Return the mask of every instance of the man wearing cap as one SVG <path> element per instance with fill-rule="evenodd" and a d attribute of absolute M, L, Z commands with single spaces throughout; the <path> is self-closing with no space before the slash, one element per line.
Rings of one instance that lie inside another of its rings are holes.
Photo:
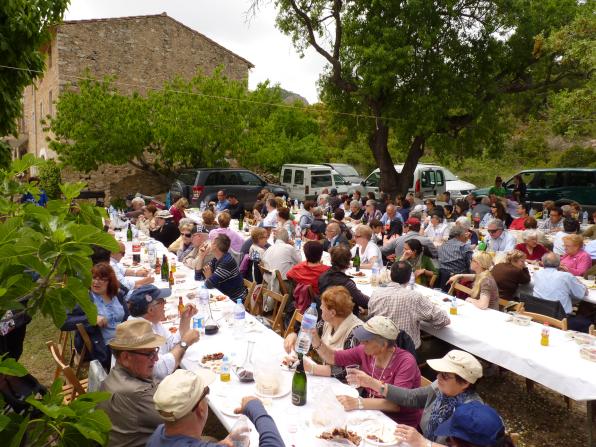
<path fill-rule="evenodd" d="M 403 253 L 404 243 L 411 239 L 418 239 L 422 244 L 428 248 L 433 258 L 437 258 L 437 249 L 433 242 L 426 237 L 419 234 L 421 226 L 421 222 L 420 219 L 413 217 L 409 217 L 404 224 L 403 235 L 391 240 L 382 247 L 381 250 L 382 254 L 388 258 L 400 259 Z"/>
<path fill-rule="evenodd" d="M 198 447 L 235 446 L 234 438 L 237 433 L 233 432 L 220 442 L 216 443 L 203 440 L 201 436 L 208 417 L 209 410 L 206 397 L 209 393 L 209 385 L 214 382 L 215 376 L 210 370 L 198 370 L 194 372 L 183 370 L 178 370 L 173 374 L 164 379 L 158 386 L 153 398 L 156 409 L 164 420 L 164 424 L 159 425 L 147 443 L 147 447 L 173 447 L 177 446 Z M 260 400 L 252 396 L 247 396 L 242 399 L 240 406 L 233 411 L 237 414 L 245 414 L 254 425 L 259 435 L 259 447 L 284 447 L 284 443 L 273 420 L 267 413 Z"/>
<path fill-rule="evenodd" d="M 230 246 L 230 239 L 225 235 L 219 235 L 210 243 L 210 250 L 214 257 L 209 263 L 203 267 L 202 275 L 205 280 L 205 286 L 208 288 L 216 288 L 223 294 L 229 296 L 231 300 L 243 299 L 246 291 L 243 282 L 243 278 L 239 271 L 237 263 L 229 252 Z"/>
<path fill-rule="evenodd" d="M 150 236 L 160 242 L 166 247 L 168 247 L 181 236 L 178 226 L 174 222 L 169 211 L 165 210 L 160 210 L 155 215 L 156 228 L 154 230 L 150 230 Z"/>
<path fill-rule="evenodd" d="M 420 386 L 420 373 L 414 356 L 407 351 L 397 347 L 396 341 L 399 334 L 399 330 L 395 323 L 385 316 L 374 316 L 363 325 L 354 329 L 353 335 L 361 343 L 353 348 L 342 350 L 334 350 L 322 342 L 315 330 L 312 345 L 319 355 L 327 364 L 348 367 L 348 383 L 353 384 L 350 378 L 353 371 L 348 365 L 358 365 L 363 375 L 369 378 L 373 377 L 383 383 L 389 383 L 396 387 L 415 388 Z M 388 412 L 388 416 L 397 422 L 417 427 L 420 419 L 421 411 L 415 408 L 410 408 L 406 405 L 400 407 L 390 402 L 376 390 L 365 386 L 366 398 L 357 397 L 339 396 L 338 399 L 347 411 L 367 409 L 379 410 Z M 309 372 L 312 361 L 305 357 L 305 370 Z"/>
<path fill-rule="evenodd" d="M 437 443 L 445 443 L 445 438 L 437 433 L 437 427 L 448 419 L 459 405 L 474 401 L 482 401 L 480 397 L 475 390 L 475 385 L 478 379 L 482 377 L 482 367 L 479 361 L 472 355 L 464 351 L 451 350 L 442 359 L 429 359 L 427 363 L 429 367 L 438 372 L 436 381 L 425 387 L 410 389 L 387 383 L 375 376 L 370 376 L 365 370 L 353 371 L 348 380 L 355 385 L 369 388 L 383 396 L 389 401 L 399 406 L 423 409 L 420 427 L 425 438 Z"/>
<path fill-rule="evenodd" d="M 116 337 L 108 343 L 117 362 L 100 386 L 100 391 L 106 391 L 111 393 L 110 399 L 99 403 L 98 407 L 106 412 L 112 423 L 108 447 L 141 447 L 145 445 L 150 435 L 161 422 L 161 417 L 155 409 L 153 402 L 153 396 L 157 387 L 157 383 L 153 377 L 153 371 L 155 363 L 158 359 L 159 347 L 165 343 L 165 339 L 161 336 L 154 333 L 150 323 L 142 318 L 124 322 L 116 327 Z"/>
<path fill-rule="evenodd" d="M 154 278 L 147 269 L 143 268 L 136 270 L 125 268 L 120 262 L 125 254 L 125 243 L 118 241 L 119 251 L 111 253 L 109 263 L 114 271 L 119 282 L 123 286 L 129 291 L 142 286 L 153 282 Z M 133 280 L 130 276 L 139 277 L 139 279 Z"/>
<path fill-rule="evenodd" d="M 155 379 L 162 379 L 173 372 L 178 367 L 187 348 L 199 340 L 199 331 L 189 328 L 192 317 L 198 311 L 192 304 L 187 305 L 181 316 L 178 331 L 174 334 L 170 333 L 163 325 L 161 321 L 165 320 L 165 298 L 171 295 L 171 289 L 159 289 L 152 285 L 147 285 L 133 291 L 128 299 L 130 314 L 129 320 L 143 319 L 151 323 L 153 332 L 165 339 L 165 343 L 159 347 L 159 356 L 154 366 L 153 372 Z"/>

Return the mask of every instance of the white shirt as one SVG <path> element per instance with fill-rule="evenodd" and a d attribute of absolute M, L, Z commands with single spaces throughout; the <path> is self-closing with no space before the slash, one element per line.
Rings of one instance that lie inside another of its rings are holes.
<path fill-rule="evenodd" d="M 441 239 L 448 239 L 448 225 L 444 223 L 440 223 L 436 227 L 431 224 L 430 223 L 423 232 L 425 236 L 432 240 L 440 238 Z"/>
<path fill-rule="evenodd" d="M 596 260 L 596 239 L 593 239 L 584 246 L 584 250 L 590 255 L 593 261 Z"/>
<path fill-rule="evenodd" d="M 563 238 L 569 235 L 570 234 L 563 232 L 565 231 L 561 231 L 556 233 L 555 232 L 553 243 L 553 252 L 561 256 L 565 254 L 565 250 L 563 240 Z"/>
<path fill-rule="evenodd" d="M 277 225 L 277 217 L 278 213 L 277 208 L 273 210 L 268 212 L 268 213 L 263 220 L 263 225 L 264 227 L 268 227 L 275 228 Z"/>
<path fill-rule="evenodd" d="M 489 251 L 491 250 L 495 252 L 506 252 L 510 251 L 514 249 L 517 242 L 515 236 L 504 230 L 498 238 L 493 238 L 489 233 L 488 241 L 488 245 Z"/>
<path fill-rule="evenodd" d="M 158 359 L 154 366 L 153 377 L 160 380 L 173 373 L 176 367 L 176 361 L 173 354 L 170 352 L 181 340 L 179 330 L 174 334 L 170 333 L 161 323 L 151 323 L 153 332 L 157 335 L 164 337 L 166 341 L 164 345 L 160 346 L 159 350 Z M 129 316 L 128 320 L 142 319 L 144 317 L 137 317 Z"/>
<path fill-rule="evenodd" d="M 123 286 L 129 289 L 129 293 L 134 289 L 135 283 L 132 279 L 125 277 L 126 272 L 126 268 L 113 258 L 110 258 L 110 265 L 113 269 L 118 280 Z"/>
<path fill-rule="evenodd" d="M 295 265 L 301 262 L 301 258 L 300 251 L 297 250 L 292 246 L 280 240 L 276 240 L 274 244 L 269 247 L 264 253 L 262 259 L 265 266 L 270 270 L 279 270 L 283 279 L 286 279 L 287 272 Z"/>
<path fill-rule="evenodd" d="M 373 257 L 377 257 L 377 262 L 382 260 L 382 255 L 380 249 L 377 244 L 375 244 L 371 239 L 363 251 L 361 250 L 359 254 L 361 262 L 361 264 L 365 264 L 370 262 Z M 356 250 L 359 245 L 355 245 L 351 250 L 352 257 L 355 256 Z"/>
<path fill-rule="evenodd" d="M 559 271 L 554 268 L 545 268 L 534 273 L 533 278 L 534 286 L 533 293 L 536 297 L 552 301 L 560 301 L 566 313 L 569 314 L 572 312 L 572 298 L 581 299 L 586 295 L 587 291 L 586 287 L 580 282 L 578 278 L 568 272 Z"/>

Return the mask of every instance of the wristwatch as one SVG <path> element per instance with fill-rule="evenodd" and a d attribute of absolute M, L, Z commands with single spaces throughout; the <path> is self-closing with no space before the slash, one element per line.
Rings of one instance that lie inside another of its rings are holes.
<path fill-rule="evenodd" d="M 181 341 L 179 344 L 181 348 L 185 351 L 187 350 L 188 346 L 188 345 L 185 341 Z"/>

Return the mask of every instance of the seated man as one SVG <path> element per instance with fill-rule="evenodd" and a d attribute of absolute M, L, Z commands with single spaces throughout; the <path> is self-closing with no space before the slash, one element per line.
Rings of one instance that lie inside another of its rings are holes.
<path fill-rule="evenodd" d="M 236 262 L 229 252 L 230 246 L 230 239 L 224 234 L 218 236 L 211 242 L 209 251 L 213 254 L 214 257 L 211 262 L 203 267 L 202 274 L 205 280 L 205 286 L 208 288 L 216 288 L 223 294 L 228 295 L 234 302 L 238 299 L 243 299 L 246 291 L 243 283 L 243 279 Z"/>
<path fill-rule="evenodd" d="M 150 236 L 160 242 L 166 247 L 168 247 L 179 238 L 180 232 L 178 227 L 169 211 L 165 210 L 160 210 L 155 215 L 156 228 L 154 230 L 150 230 Z"/>
<path fill-rule="evenodd" d="M 217 212 L 220 212 L 226 209 L 230 204 L 226 198 L 225 192 L 223 190 L 219 190 L 217 193 L 217 203 L 216 201 L 215 206 L 214 210 Z"/>
<path fill-rule="evenodd" d="M 223 440 L 216 443 L 203 440 L 201 435 L 208 418 L 209 408 L 205 398 L 209 392 L 209 386 L 215 379 L 214 373 L 207 370 L 198 370 L 194 372 L 183 370 L 177 370 L 174 374 L 164 379 L 159 385 L 153 397 L 155 407 L 163 419 L 165 424 L 159 425 L 147 443 L 147 447 L 179 446 L 192 447 L 208 447 L 225 446 L 232 447 L 236 444 L 232 438 L 233 432 Z M 284 443 L 273 420 L 267 413 L 260 400 L 255 397 L 249 396 L 243 398 L 239 407 L 233 411 L 237 414 L 245 414 L 254 425 L 259 435 L 259 447 L 284 447 Z"/>
<path fill-rule="evenodd" d="M 488 235 L 486 239 L 488 251 L 501 252 L 507 252 L 515 248 L 517 242 L 515 236 L 504 229 L 504 222 L 500 219 L 491 219 L 487 226 Z"/>
<path fill-rule="evenodd" d="M 324 251 L 329 251 L 330 248 L 335 247 L 339 245 L 343 245 L 349 248 L 351 247 L 347 238 L 341 231 L 340 224 L 333 222 L 328 224 L 325 231 L 325 239 L 323 243 L 323 247 Z"/>
<path fill-rule="evenodd" d="M 219 224 L 219 228 L 214 229 L 209 232 L 209 240 L 213 240 L 217 235 L 222 234 L 226 235 L 230 240 L 231 243 L 230 246 L 234 251 L 239 252 L 241 249 L 244 242 L 244 238 L 240 234 L 233 230 L 229 228 L 231 217 L 227 212 L 223 212 L 218 215 L 217 220 Z"/>
<path fill-rule="evenodd" d="M 149 284 L 153 282 L 154 278 L 147 269 L 143 268 L 139 269 L 129 269 L 123 266 L 120 262 L 125 254 L 125 244 L 119 241 L 118 244 L 119 248 L 119 252 L 112 252 L 109 261 L 110 265 L 114 271 L 119 282 L 122 286 L 126 288 L 129 292 L 143 285 Z M 130 278 L 132 276 L 141 278 L 136 281 Z"/>
<path fill-rule="evenodd" d="M 472 247 L 468 242 L 468 232 L 462 226 L 456 225 L 449 230 L 449 240 L 439 247 L 438 253 L 439 265 L 439 285 L 442 289 L 448 279 L 455 274 L 468 273 L 473 253 Z"/>
<path fill-rule="evenodd" d="M 149 322 L 143 319 L 122 322 L 116 329 L 116 336 L 109 344 L 116 359 L 116 363 L 100 387 L 100 391 L 106 391 L 112 394 L 109 399 L 98 404 L 98 408 L 106 412 L 112 423 L 112 427 L 110 432 L 109 447 L 141 447 L 145 445 L 150 436 L 161 422 L 159 414 L 155 409 L 153 399 L 157 384 L 153 376 L 154 365 L 158 359 L 159 348 L 167 341 L 161 336 L 154 333 Z"/>
<path fill-rule="evenodd" d="M 150 322 L 154 333 L 161 336 L 165 339 L 165 344 L 159 347 L 159 357 L 154 366 L 153 372 L 155 379 L 162 379 L 173 372 L 178 367 L 187 348 L 199 340 L 199 331 L 190 328 L 192 316 L 196 314 L 196 308 L 192 305 L 187 305 L 180 319 L 178 331 L 172 335 L 160 322 L 165 320 L 165 298 L 171 295 L 171 289 L 159 289 L 152 285 L 146 285 L 133 291 L 128 299 L 130 314 L 129 320 L 142 319 Z"/>
<path fill-rule="evenodd" d="M 204 253 L 209 244 L 208 233 L 204 232 L 196 232 L 192 234 L 191 241 L 193 248 L 187 255 L 183 257 L 182 261 L 185 266 L 192 269 L 202 270 L 203 263 L 211 261 L 210 259 L 206 259 Z"/>
<path fill-rule="evenodd" d="M 408 263 L 400 261 L 393 264 L 391 268 L 391 281 L 385 288 L 375 287 L 368 304 L 368 313 L 369 317 L 381 315 L 391 319 L 397 327 L 405 331 L 412 339 L 416 348 L 419 349 L 421 345 L 420 328 L 420 322 L 428 322 L 433 328 L 438 329 L 446 326 L 451 322 L 447 313 L 429 299 L 418 292 L 409 288 L 408 284 L 412 270 Z"/>
<path fill-rule="evenodd" d="M 402 215 L 397 212 L 396 206 L 392 204 L 388 204 L 385 212 L 382 216 L 380 220 L 387 228 L 392 222 L 400 222 L 400 226 L 404 220 Z"/>
<path fill-rule="evenodd" d="M 288 233 L 285 229 L 280 228 L 275 231 L 274 238 L 275 241 L 273 245 L 266 249 L 262 258 L 262 262 L 266 268 L 272 271 L 277 269 L 281 274 L 282 278 L 286 280 L 286 274 L 290 269 L 301 261 L 300 251 L 296 250 L 289 242 L 290 241 Z M 269 278 L 268 283 L 271 283 Z"/>
<path fill-rule="evenodd" d="M 266 205 L 267 215 L 263 219 L 262 225 L 263 227 L 267 226 L 275 228 L 277 225 L 278 204 L 275 198 L 271 198 L 266 201 Z"/>
<path fill-rule="evenodd" d="M 545 220 L 541 220 L 538 225 L 539 229 L 546 233 L 555 233 L 563 230 L 563 210 L 559 207 L 553 207 L 549 214 L 549 218 Z"/>
<path fill-rule="evenodd" d="M 381 250 L 382 254 L 388 258 L 400 259 L 403 253 L 404 243 L 408 240 L 414 238 L 419 240 L 422 244 L 428 248 L 433 258 L 437 258 L 437 249 L 433 242 L 428 238 L 419 234 L 421 226 L 421 220 L 415 217 L 409 217 L 404 224 L 403 234 L 401 236 L 388 240 L 390 241 L 382 246 Z"/>
<path fill-rule="evenodd" d="M 229 193 L 227 197 L 228 204 L 225 209 L 229 212 L 231 219 L 237 219 L 244 218 L 244 214 L 245 212 L 244 207 L 238 200 L 234 193 Z"/>

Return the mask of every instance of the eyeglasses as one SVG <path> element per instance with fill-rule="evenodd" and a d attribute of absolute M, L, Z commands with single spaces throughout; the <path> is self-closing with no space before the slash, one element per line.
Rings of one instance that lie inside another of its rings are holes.
<path fill-rule="evenodd" d="M 140 355 L 146 357 L 150 359 L 153 358 L 157 359 L 158 357 L 159 348 L 153 348 L 155 349 L 150 352 L 132 351 L 128 351 L 131 353 L 136 355 Z"/>
<path fill-rule="evenodd" d="M 488 233 L 493 234 L 499 231 L 499 229 L 488 229 L 488 231 L 487 229 Z"/>
<path fill-rule="evenodd" d="M 94 277 L 92 279 L 93 281 L 102 282 L 108 282 L 109 280 L 108 278 Z"/>
<path fill-rule="evenodd" d="M 183 236 L 188 238 L 189 237 L 193 236 L 192 235 L 191 233 L 183 233 Z"/>

